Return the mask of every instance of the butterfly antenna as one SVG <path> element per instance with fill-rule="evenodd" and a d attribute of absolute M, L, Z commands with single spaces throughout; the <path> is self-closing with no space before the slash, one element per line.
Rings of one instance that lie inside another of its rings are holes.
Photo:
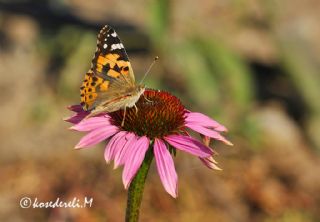
<path fill-rule="evenodd" d="M 155 63 L 159 58 L 160 57 L 156 56 L 153 61 L 150 65 L 148 69 L 144 75 L 141 81 L 140 80 L 140 84 L 141 84 L 149 73 L 151 69 Z"/>

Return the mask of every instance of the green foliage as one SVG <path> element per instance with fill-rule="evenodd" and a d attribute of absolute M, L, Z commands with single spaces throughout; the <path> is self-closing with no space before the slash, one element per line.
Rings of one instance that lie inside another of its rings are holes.
<path fill-rule="evenodd" d="M 49 60 L 56 59 L 63 62 L 62 69 L 57 73 L 53 73 L 55 77 L 59 76 L 57 84 L 55 87 L 60 98 L 70 98 L 75 99 L 78 95 L 78 90 L 81 84 L 82 78 L 84 74 L 84 70 L 89 69 L 90 65 L 91 56 L 94 51 L 94 47 L 96 40 L 96 35 L 92 33 L 86 33 L 82 30 L 74 26 L 64 26 L 56 33 L 44 34 L 39 42 L 39 47 L 41 55 Z"/>
<path fill-rule="evenodd" d="M 317 60 L 317 55 L 313 54 L 313 52 L 310 47 L 305 41 L 301 41 L 298 36 L 294 36 L 290 39 L 283 39 L 280 35 L 278 39 L 281 51 L 282 60 L 282 64 L 283 68 L 288 72 L 288 76 L 295 86 L 304 100 L 308 109 L 309 113 L 307 121 L 307 131 L 308 135 L 312 142 L 319 151 L 320 149 L 320 139 L 319 135 L 320 121 L 320 107 L 319 98 L 320 92 L 319 88 L 320 82 L 319 68 L 319 64 Z"/>
<path fill-rule="evenodd" d="M 162 70 L 167 75 L 170 73 L 179 73 L 178 79 L 183 79 L 185 82 L 186 93 L 177 92 L 173 92 L 185 101 L 187 106 L 195 106 L 192 108 L 199 108 L 210 115 L 220 116 L 222 119 L 226 116 L 234 116 L 236 122 L 243 120 L 243 114 L 247 112 L 251 108 L 254 95 L 254 86 L 252 82 L 250 70 L 244 60 L 227 48 L 221 40 L 216 38 L 203 35 L 194 27 L 190 28 L 190 33 L 185 33 L 183 39 L 177 39 L 170 30 L 170 14 L 171 8 L 169 2 L 164 0 L 153 1 L 150 6 L 151 17 L 149 21 L 149 31 L 151 39 L 156 51 L 160 54 L 161 61 L 165 63 L 166 71 Z"/>
<path fill-rule="evenodd" d="M 167 40 L 169 36 L 167 31 L 170 26 L 170 1 L 168 0 L 153 0 L 150 4 L 150 13 L 149 26 L 149 30 L 150 36 L 154 43 L 158 43 L 158 44 Z"/>
<path fill-rule="evenodd" d="M 309 213 L 301 211 L 290 210 L 288 211 L 287 211 L 280 216 L 266 219 L 264 222 L 309 222 L 316 221 Z"/>
<path fill-rule="evenodd" d="M 70 43 L 72 45 L 72 49 L 67 55 L 65 59 L 65 65 L 60 74 L 61 76 L 58 83 L 58 93 L 62 95 L 65 98 L 79 98 L 78 93 L 79 93 L 79 89 L 85 73 L 83 70 L 88 70 L 90 66 L 90 62 L 94 51 L 94 46 L 96 41 L 95 39 L 95 35 L 91 33 L 83 33 L 73 39 Z"/>
<path fill-rule="evenodd" d="M 50 119 L 50 115 L 52 114 L 52 107 L 53 109 L 52 101 L 51 101 L 44 97 L 46 96 L 41 96 L 43 97 L 39 98 L 31 104 L 30 110 L 28 110 L 28 112 L 29 120 L 33 122 L 34 123 L 41 124 L 49 119 Z"/>

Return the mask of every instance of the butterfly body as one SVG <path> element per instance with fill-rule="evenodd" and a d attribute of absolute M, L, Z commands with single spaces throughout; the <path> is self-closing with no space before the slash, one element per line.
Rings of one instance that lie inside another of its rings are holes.
<path fill-rule="evenodd" d="M 144 93 L 145 89 L 143 85 L 138 85 L 134 88 L 128 88 L 127 92 L 124 94 L 120 94 L 112 100 L 108 100 L 96 106 L 95 107 L 87 117 L 95 116 L 101 113 L 107 112 L 107 113 L 116 111 L 120 109 L 125 109 L 126 107 L 130 108 L 135 106 L 135 103 L 139 100 L 140 96 Z"/>
<path fill-rule="evenodd" d="M 125 49 L 114 29 L 106 25 L 100 31 L 98 35 L 96 51 L 92 60 L 91 67 L 86 74 L 81 87 L 80 88 L 81 104 L 84 110 L 90 111 L 89 117 L 105 112 L 112 112 L 129 107 L 133 107 L 143 93 L 145 89 L 143 85 L 136 84 L 134 74 Z"/>

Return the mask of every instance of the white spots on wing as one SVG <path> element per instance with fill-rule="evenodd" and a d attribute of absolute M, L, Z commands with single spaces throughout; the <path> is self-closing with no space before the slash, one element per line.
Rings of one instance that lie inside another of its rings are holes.
<path fill-rule="evenodd" d="M 105 35 L 107 31 L 103 29 L 103 31 L 102 29 L 100 33 L 99 34 L 99 38 L 102 34 L 104 36 Z"/>
<path fill-rule="evenodd" d="M 112 38 L 113 37 L 116 37 L 117 36 L 116 32 L 115 32 L 111 33 Z"/>
<path fill-rule="evenodd" d="M 105 38 L 104 41 L 107 41 L 107 38 Z"/>
<path fill-rule="evenodd" d="M 106 44 L 104 44 L 103 47 L 105 49 L 109 46 Z"/>
<path fill-rule="evenodd" d="M 110 34 L 107 34 L 107 37 L 110 37 Z"/>
<path fill-rule="evenodd" d="M 119 44 L 112 44 L 111 46 L 111 50 L 120 49 L 124 48 L 123 47 L 123 44 L 121 43 L 117 43 Z"/>
<path fill-rule="evenodd" d="M 118 44 L 112 44 L 111 46 L 111 50 L 114 50 L 118 48 Z"/>

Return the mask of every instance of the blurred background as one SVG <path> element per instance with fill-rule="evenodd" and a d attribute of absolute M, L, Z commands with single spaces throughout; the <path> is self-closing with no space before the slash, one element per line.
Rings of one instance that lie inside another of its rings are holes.
<path fill-rule="evenodd" d="M 227 137 L 236 145 L 231 148 L 219 143 L 212 144 L 220 154 L 217 159 L 223 171 L 210 171 L 195 158 L 180 152 L 175 159 L 176 168 L 179 178 L 179 198 L 173 199 L 164 191 L 153 162 L 146 184 L 140 217 L 141 221 L 196 221 L 243 222 L 249 221 L 278 222 L 320 221 L 320 101 L 320 43 L 320 2 L 316 0 L 297 1 L 283 0 L 279 1 L 245 0 L 230 1 L 220 0 L 187 1 L 151 0 L 146 1 L 138 0 L 127 2 L 115 0 L 62 0 L 56 1 L 0 0 L 0 99 L 1 103 L 0 134 L 0 221 L 123 221 L 126 203 L 126 194 L 121 181 L 121 169 L 112 170 L 113 165 L 106 165 L 103 156 L 103 143 L 94 148 L 77 151 L 73 148 L 83 134 L 67 130 L 70 124 L 63 122 L 63 118 L 71 115 L 66 106 L 79 103 L 79 87 L 96 48 L 96 36 L 101 27 L 106 24 L 113 26 L 124 43 L 134 68 L 136 79 L 140 80 L 155 56 L 161 57 L 145 81 L 148 87 L 169 91 L 181 99 L 188 109 L 205 113 L 228 127 L 229 131 Z M 75 198 L 91 197 L 95 200 L 91 208 L 22 209 L 19 204 L 20 199 L 25 196 L 45 201 L 60 199 L 67 201 Z"/>

